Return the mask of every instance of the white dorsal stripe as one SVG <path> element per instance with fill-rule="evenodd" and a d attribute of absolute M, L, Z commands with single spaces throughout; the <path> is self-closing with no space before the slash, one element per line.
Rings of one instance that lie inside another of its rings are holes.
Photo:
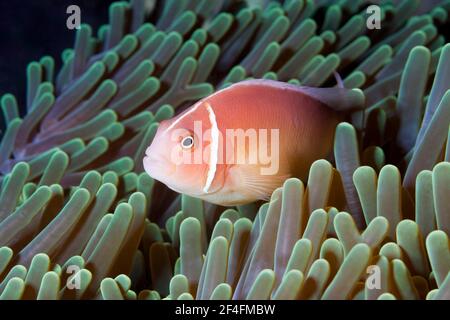
<path fill-rule="evenodd" d="M 164 132 L 164 133 L 167 132 L 174 127 L 183 119 L 187 116 L 195 111 L 202 103 L 202 101 L 199 101 L 188 111 L 183 115 L 174 121 Z"/>
<path fill-rule="evenodd" d="M 208 113 L 211 126 L 211 133 L 210 154 L 210 158 L 209 165 L 206 182 L 203 189 L 204 193 L 208 193 L 210 187 L 214 179 L 217 168 L 218 159 L 219 143 L 219 131 L 217 123 L 215 114 L 210 104 L 206 102 L 206 106 Z"/>

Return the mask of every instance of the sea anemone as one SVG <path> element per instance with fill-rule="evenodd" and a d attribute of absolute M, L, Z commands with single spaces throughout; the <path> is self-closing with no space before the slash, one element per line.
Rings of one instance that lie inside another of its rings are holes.
<path fill-rule="evenodd" d="M 133 0 L 114 3 L 110 8 L 110 23 L 101 27 L 95 36 L 88 24 L 79 27 L 74 47 L 62 53 L 63 66 L 57 71 L 52 56 L 28 64 L 26 105 L 19 108 L 15 96 L 6 93 L 0 100 L 6 129 L 0 143 L 0 299 L 450 299 L 450 202 L 450 45 L 443 31 L 449 28 L 450 1 L 378 1 L 381 29 L 367 27 L 367 1 L 288 0 L 280 1 L 233 0 L 201 1 L 177 0 L 157 1 Z M 318 159 L 311 167 L 307 182 L 292 177 L 273 193 L 269 203 L 222 208 L 185 195 L 176 194 L 143 173 L 142 158 L 160 123 L 189 104 L 229 84 L 249 78 L 267 78 L 310 86 L 334 86 L 333 72 L 340 73 L 345 87 L 363 90 L 367 109 L 357 112 L 336 128 L 333 160 Z"/>

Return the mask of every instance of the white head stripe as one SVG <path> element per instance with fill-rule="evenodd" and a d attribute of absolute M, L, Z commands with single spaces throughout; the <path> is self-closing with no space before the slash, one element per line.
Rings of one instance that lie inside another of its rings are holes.
<path fill-rule="evenodd" d="M 209 115 L 209 118 L 211 126 L 211 133 L 210 154 L 210 158 L 208 171 L 207 175 L 207 179 L 203 190 L 206 194 L 207 193 L 213 181 L 216 172 L 218 159 L 219 143 L 219 131 L 217 123 L 215 114 L 210 104 L 206 103 L 207 110 Z"/>
<path fill-rule="evenodd" d="M 202 101 L 199 101 L 188 111 L 183 115 L 174 121 L 164 132 L 166 132 L 173 128 L 176 125 L 184 118 L 195 111 L 202 103 Z"/>

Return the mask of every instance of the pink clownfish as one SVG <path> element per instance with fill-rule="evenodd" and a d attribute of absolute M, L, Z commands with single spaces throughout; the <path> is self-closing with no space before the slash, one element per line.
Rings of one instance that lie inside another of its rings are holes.
<path fill-rule="evenodd" d="M 240 205 L 259 200 L 267 200 L 275 189 L 281 186 L 288 177 L 297 177 L 306 181 L 310 165 L 316 160 L 327 157 L 332 149 L 335 129 L 338 123 L 343 120 L 343 112 L 363 108 L 365 103 L 363 93 L 357 89 L 304 87 L 270 80 L 248 80 L 227 87 L 201 100 L 174 118 L 161 122 L 156 134 L 143 159 L 144 168 L 151 177 L 165 184 L 174 191 L 196 197 L 215 204 L 226 206 Z"/>

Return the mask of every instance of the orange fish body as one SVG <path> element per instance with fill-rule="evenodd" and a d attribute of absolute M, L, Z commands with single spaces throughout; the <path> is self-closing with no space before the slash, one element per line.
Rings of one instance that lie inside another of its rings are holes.
<path fill-rule="evenodd" d="M 226 206 L 243 204 L 255 201 L 268 199 L 273 191 L 289 177 L 307 178 L 309 168 L 313 161 L 328 156 L 332 147 L 335 129 L 342 117 L 341 112 L 362 107 L 364 100 L 361 92 L 339 88 L 308 88 L 270 80 L 249 80 L 241 82 L 219 91 L 201 100 L 175 118 L 162 122 L 144 158 L 144 167 L 148 174 L 176 191 L 200 198 L 213 203 Z"/>

